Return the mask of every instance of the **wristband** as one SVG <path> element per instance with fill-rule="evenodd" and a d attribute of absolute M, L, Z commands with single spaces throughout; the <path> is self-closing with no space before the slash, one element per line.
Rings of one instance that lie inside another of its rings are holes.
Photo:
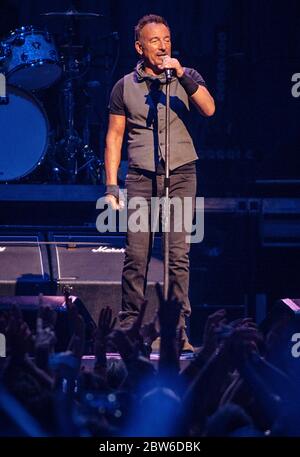
<path fill-rule="evenodd" d="M 106 185 L 106 190 L 104 194 L 105 195 L 110 195 L 114 196 L 118 201 L 119 197 L 119 186 L 117 185 Z"/>
<path fill-rule="evenodd" d="M 188 75 L 187 75 L 185 71 L 184 74 L 179 78 L 178 79 L 180 83 L 185 90 L 187 94 L 189 97 L 193 95 L 197 90 L 199 86 L 197 82 L 196 82 Z"/>

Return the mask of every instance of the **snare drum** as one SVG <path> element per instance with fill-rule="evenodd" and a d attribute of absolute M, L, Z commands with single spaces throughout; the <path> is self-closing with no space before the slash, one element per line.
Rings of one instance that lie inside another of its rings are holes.
<path fill-rule="evenodd" d="M 6 91 L 8 99 L 8 103 L 0 106 L 0 181 L 9 181 L 18 179 L 32 172 L 42 161 L 48 149 L 49 127 L 47 117 L 41 105 L 33 95 L 17 87 L 8 86 Z"/>
<path fill-rule="evenodd" d="M 10 47 L 10 55 L 6 62 L 5 69 L 7 80 L 10 84 L 24 88 L 28 90 L 37 90 L 51 86 L 61 76 L 62 70 L 59 58 L 53 38 L 48 32 L 36 30 L 31 26 L 27 26 L 16 30 L 10 33 L 9 37 L 4 41 L 5 45 Z"/>

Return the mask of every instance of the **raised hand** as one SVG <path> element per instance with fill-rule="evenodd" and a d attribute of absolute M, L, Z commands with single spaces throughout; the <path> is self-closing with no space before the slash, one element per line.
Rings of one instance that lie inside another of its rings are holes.
<path fill-rule="evenodd" d="M 131 327 L 124 331 L 127 337 L 128 338 L 129 338 L 132 343 L 140 343 L 141 341 L 141 334 L 140 332 L 145 313 L 147 305 L 147 300 L 144 300 L 141 305 L 139 314 L 134 322 Z"/>
<path fill-rule="evenodd" d="M 36 351 L 46 351 L 49 353 L 54 352 L 54 347 L 56 343 L 56 337 L 54 329 L 55 324 L 56 320 L 56 314 L 54 310 L 47 306 L 40 306 L 36 323 L 35 348 Z"/>
<path fill-rule="evenodd" d="M 115 326 L 116 322 L 116 318 L 112 319 L 112 309 L 108 306 L 101 309 L 98 320 L 98 325 L 95 334 L 95 354 L 96 358 L 103 356 L 103 350 L 105 353 L 107 343 L 107 339 L 108 335 L 112 332 Z"/>
<path fill-rule="evenodd" d="M 179 318 L 181 313 L 182 308 L 182 304 L 176 300 L 164 302 L 165 300 L 161 301 L 158 313 L 161 331 L 161 335 L 167 334 L 170 335 L 176 335 L 176 330 L 179 322 Z"/>
<path fill-rule="evenodd" d="M 72 351 L 73 355 L 81 360 L 84 351 L 85 341 L 85 335 L 86 331 L 85 324 L 83 317 L 79 313 L 76 304 L 73 303 L 71 297 L 67 297 L 66 304 L 68 312 L 68 316 L 71 323 L 73 327 L 73 334 L 70 341 L 68 346 L 68 350 Z"/>
<path fill-rule="evenodd" d="M 116 349 L 119 353 L 122 358 L 125 362 L 128 362 L 136 358 L 138 354 L 137 347 L 137 345 L 132 342 L 127 336 L 125 331 L 116 329 L 118 330 L 114 330 L 110 334 L 108 338 L 111 343 Z"/>
<path fill-rule="evenodd" d="M 97 338 L 105 340 L 107 337 L 111 332 L 115 326 L 116 322 L 116 318 L 112 319 L 112 309 L 108 306 L 106 307 L 101 309 L 98 320 L 97 334 Z"/>
<path fill-rule="evenodd" d="M 257 344 L 261 341 L 261 336 L 258 330 L 255 325 L 249 325 L 249 322 L 246 322 L 241 325 L 237 326 L 236 328 L 232 327 L 232 332 L 223 340 L 222 347 L 230 356 L 232 364 L 238 368 L 241 363 L 253 352 L 258 352 Z"/>
<path fill-rule="evenodd" d="M 160 334 L 157 328 L 157 326 L 156 322 L 158 318 L 158 314 L 157 313 L 153 321 L 149 323 L 145 324 L 141 327 L 140 332 L 143 338 L 144 344 L 151 346 L 152 344 Z"/>
<path fill-rule="evenodd" d="M 55 310 L 51 307 L 46 305 L 41 304 L 39 307 L 38 314 L 38 318 L 41 318 L 43 322 L 44 327 L 48 327 L 52 329 L 54 329 L 57 319 L 57 314 Z"/>
<path fill-rule="evenodd" d="M 26 322 L 23 320 L 21 310 L 17 306 L 13 306 L 11 314 L 8 323 L 6 333 L 8 346 L 10 353 L 13 358 L 23 359 L 24 357 L 30 349 L 32 344 L 32 334 Z"/>
<path fill-rule="evenodd" d="M 218 341 L 216 331 L 220 326 L 226 322 L 226 311 L 223 309 L 221 309 L 208 316 L 207 320 L 205 324 L 203 336 L 203 346 L 201 352 L 201 354 L 206 356 L 208 358 L 216 350 L 218 345 Z"/>

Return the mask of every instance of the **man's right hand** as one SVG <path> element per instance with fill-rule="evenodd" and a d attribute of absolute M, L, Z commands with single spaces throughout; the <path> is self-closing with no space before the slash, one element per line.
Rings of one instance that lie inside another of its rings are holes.
<path fill-rule="evenodd" d="M 124 208 L 124 204 L 123 201 L 119 200 L 114 196 L 110 194 L 109 194 L 105 196 L 105 202 L 110 205 L 112 209 L 117 210 L 121 210 Z"/>

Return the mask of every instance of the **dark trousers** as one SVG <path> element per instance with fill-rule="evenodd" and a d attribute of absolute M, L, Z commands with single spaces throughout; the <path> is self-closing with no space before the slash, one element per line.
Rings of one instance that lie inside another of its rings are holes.
<path fill-rule="evenodd" d="M 126 178 L 127 202 L 134 197 L 143 197 L 147 203 L 142 214 L 148 213 L 148 230 L 144 232 L 139 231 L 135 233 L 127 226 L 126 248 L 122 279 L 122 310 L 120 314 L 120 322 L 122 327 L 128 327 L 138 315 L 140 306 L 144 299 L 147 279 L 147 273 L 151 255 L 153 235 L 150 228 L 151 214 L 151 197 L 164 197 L 164 176 L 155 173 L 139 170 L 129 171 Z M 171 204 L 169 247 L 169 273 L 170 291 L 172 291 L 171 299 L 176 299 L 183 305 L 180 325 L 185 325 L 185 317 L 190 315 L 191 309 L 188 296 L 189 282 L 189 255 L 190 245 L 186 239 L 187 233 L 182 222 L 183 231 L 176 231 L 176 218 L 174 231 L 174 208 Z M 179 173 L 170 175 L 170 198 L 175 197 L 182 199 L 186 197 L 191 197 L 192 205 L 191 211 L 194 212 L 196 188 L 196 173 Z M 135 209 L 128 209 L 128 221 Z"/>

